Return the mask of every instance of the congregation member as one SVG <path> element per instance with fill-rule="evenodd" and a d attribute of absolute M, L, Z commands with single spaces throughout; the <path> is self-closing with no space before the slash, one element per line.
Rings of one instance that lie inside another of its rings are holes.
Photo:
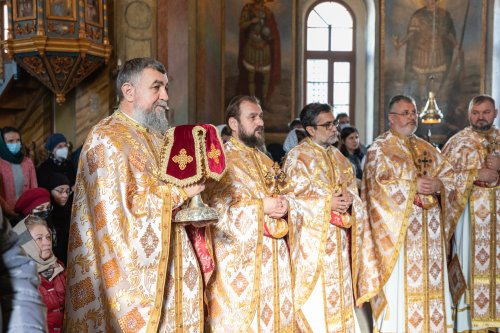
<path fill-rule="evenodd" d="M 351 127 L 349 114 L 345 113 L 338 113 L 335 119 L 335 124 L 337 125 L 339 133 L 342 130 L 347 127 Z"/>
<path fill-rule="evenodd" d="M 71 160 L 69 157 L 69 146 L 66 137 L 60 133 L 55 133 L 50 135 L 45 144 L 45 148 L 48 153 L 48 158 L 37 167 L 36 172 L 39 186 L 47 188 L 50 175 L 55 172 L 63 174 L 70 180 L 72 187 L 75 183 L 75 169 Z"/>
<path fill-rule="evenodd" d="M 23 192 L 29 189 L 37 187 L 37 181 L 35 168 L 33 162 L 29 157 L 25 156 L 22 147 L 21 133 L 16 128 L 10 127 L 4 127 L 0 132 L 0 205 L 5 216 L 10 219 L 18 217 L 14 210 L 14 205 Z"/>
<path fill-rule="evenodd" d="M 48 217 L 49 225 L 55 230 L 54 249 L 54 253 L 66 266 L 67 262 L 67 254 L 69 231 L 70 222 L 71 218 L 72 194 L 71 184 L 68 178 L 64 175 L 60 173 L 53 173 L 48 176 L 48 181 L 46 185 L 50 193 L 50 200 L 52 205 L 52 209 Z"/>
<path fill-rule="evenodd" d="M 168 109 L 168 79 L 166 70 L 160 62 L 150 58 L 136 58 L 127 61 L 120 70 L 116 83 L 119 105 L 112 115 L 104 119 L 91 129 L 82 149 L 75 190 L 68 251 L 68 282 L 65 312 L 65 332 L 99 331 L 104 332 L 170 332 L 174 331 L 199 332 L 203 330 L 203 307 L 202 278 L 195 254 L 183 227 L 176 228 L 177 232 L 173 238 L 172 211 L 203 190 L 205 185 L 196 184 L 182 188 L 162 182 L 159 177 L 159 163 L 164 134 L 168 127 L 167 113 Z"/>
<path fill-rule="evenodd" d="M 49 333 L 58 333 L 62 331 L 66 288 L 66 273 L 64 265 L 54 254 L 52 250 L 52 234 L 48 226 L 46 221 L 39 217 L 30 215 L 18 223 L 13 229 L 20 238 L 20 245 L 23 250 L 36 264 L 40 283 L 38 287 L 43 302 L 46 307 L 46 319 Z"/>
<path fill-rule="evenodd" d="M 418 124 L 417 109 L 414 99 L 408 96 L 399 95 L 392 98 L 389 104 L 388 117 L 391 129 L 379 136 L 367 152 L 363 176 L 362 195 L 365 200 L 380 269 L 380 287 L 371 301 L 375 321 L 374 325 L 377 332 L 452 332 L 453 328 L 451 303 L 448 281 L 445 242 L 449 229 L 442 218 L 446 211 L 441 208 L 448 206 L 444 203 L 456 195 L 454 173 L 451 166 L 432 145 L 414 135 Z"/>
<path fill-rule="evenodd" d="M 355 177 L 360 184 L 362 177 L 362 165 L 364 154 L 361 149 L 359 138 L 359 133 L 357 129 L 353 127 L 346 127 L 340 131 L 340 147 L 339 149 L 342 153 L 352 164 L 355 170 Z"/>
<path fill-rule="evenodd" d="M 34 215 L 41 218 L 45 220 L 47 219 L 52 209 L 50 197 L 50 193 L 47 189 L 39 187 L 41 188 L 33 188 L 26 191 L 22 194 L 16 202 L 14 208 L 21 220 L 30 215 Z"/>
<path fill-rule="evenodd" d="M 287 153 L 294 147 L 298 145 L 306 136 L 304 129 L 301 123 L 299 118 L 297 118 L 293 120 L 288 124 L 289 131 L 287 135 L 283 144 L 283 149 L 285 153 Z"/>
<path fill-rule="evenodd" d="M 206 291 L 208 304 L 207 331 L 212 332 L 292 332 L 293 322 L 293 307 L 290 260 L 285 237 L 288 232 L 288 224 L 283 218 L 288 209 L 288 202 L 279 194 L 280 184 L 275 178 L 281 175 L 280 171 L 269 157 L 260 151 L 259 147 L 263 144 L 264 132 L 263 112 L 257 98 L 249 96 L 236 96 L 230 103 L 226 112 L 226 122 L 233 135 L 225 145 L 226 164 L 228 168 L 223 178 L 217 184 L 207 184 L 207 189 L 204 193 L 204 201 L 219 211 L 219 221 L 211 227 L 215 265 L 215 269 Z"/>
<path fill-rule="evenodd" d="M 293 269 L 295 318 L 298 330 L 302 332 L 360 332 L 354 310 L 355 302 L 353 295 L 349 239 L 347 233 L 355 221 L 362 223 L 366 221 L 366 214 L 356 186 L 356 180 L 351 164 L 333 144 L 338 141 L 338 133 L 331 106 L 327 104 L 312 103 L 305 106 L 300 113 L 300 119 L 308 137 L 289 152 L 284 163 L 284 171 L 289 181 L 287 195 L 290 202 L 289 218 L 291 259 Z"/>
<path fill-rule="evenodd" d="M 38 290 L 39 281 L 37 275 L 37 264 L 27 256 L 21 248 L 21 240 L 13 230 L 8 221 L 3 216 L 0 208 L 0 290 L 2 291 L 0 299 L 0 331 L 10 333 L 28 333 L 47 332 L 47 322 L 45 308 Z"/>
<path fill-rule="evenodd" d="M 499 152 L 500 132 L 493 124 L 497 116 L 497 111 L 494 99 L 486 95 L 478 95 L 469 102 L 468 115 L 470 125 L 452 137 L 443 148 L 443 154 L 453 166 L 464 191 L 463 198 L 456 198 L 449 221 L 455 230 L 452 240 L 452 256 L 457 258 L 466 286 L 461 294 L 455 309 L 455 328 L 457 332 L 470 332 L 496 330 L 500 327 L 500 284 L 498 280 L 500 269 L 498 262 L 500 255 L 500 241 L 498 237 L 500 228 L 500 215 L 498 209 L 500 202 L 499 182 L 500 160 Z"/>

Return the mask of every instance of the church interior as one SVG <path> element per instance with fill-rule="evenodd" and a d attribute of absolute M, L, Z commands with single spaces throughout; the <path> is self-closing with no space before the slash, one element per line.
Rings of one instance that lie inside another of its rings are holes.
<path fill-rule="evenodd" d="M 387 104 L 392 95 L 409 94 L 415 99 L 419 110 L 423 110 L 432 92 L 438 113 L 437 118 L 421 124 L 417 134 L 440 146 L 453 134 L 468 125 L 466 104 L 476 94 L 489 94 L 498 101 L 500 96 L 500 0 L 352 0 L 348 1 L 288 0 L 226 0 L 216 1 L 194 0 L 0 0 L 2 25 L 0 67 L 0 127 L 13 126 L 21 131 L 24 145 L 35 154 L 51 133 L 64 133 L 74 148 L 81 146 L 93 125 L 112 113 L 116 105 L 115 78 L 122 63 L 136 57 L 151 57 L 160 60 L 168 70 L 170 121 L 174 125 L 202 123 L 223 124 L 227 102 L 237 94 L 254 94 L 260 98 L 263 107 L 267 143 L 282 143 L 288 131 L 287 124 L 296 118 L 305 104 L 317 101 L 333 105 L 335 114 L 346 112 L 359 131 L 361 141 L 368 144 L 387 129 Z M 244 17 L 252 10 L 257 11 L 257 17 L 247 24 Z"/>

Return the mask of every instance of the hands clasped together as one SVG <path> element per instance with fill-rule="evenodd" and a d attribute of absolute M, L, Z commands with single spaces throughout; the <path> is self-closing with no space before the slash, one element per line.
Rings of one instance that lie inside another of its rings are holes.
<path fill-rule="evenodd" d="M 288 206 L 288 201 L 282 196 L 278 196 L 276 197 L 267 197 L 263 199 L 264 209 L 264 213 L 270 217 L 276 219 L 281 218 L 288 212 L 289 204 Z"/>
<path fill-rule="evenodd" d="M 498 171 L 500 170 L 500 158 L 499 156 L 491 155 L 491 154 L 486 157 L 485 165 L 486 163 L 486 168 L 482 168 L 478 170 L 478 176 L 477 180 L 478 180 L 485 183 L 493 183 L 498 181 L 498 177 L 499 177 Z"/>
<path fill-rule="evenodd" d="M 417 192 L 420 194 L 428 195 L 436 193 L 440 191 L 441 185 L 441 181 L 435 177 L 427 176 L 417 177 Z"/>
<path fill-rule="evenodd" d="M 352 204 L 354 198 L 353 195 L 348 192 L 335 192 L 333 195 L 331 203 L 331 210 L 340 213 L 346 213 Z"/>

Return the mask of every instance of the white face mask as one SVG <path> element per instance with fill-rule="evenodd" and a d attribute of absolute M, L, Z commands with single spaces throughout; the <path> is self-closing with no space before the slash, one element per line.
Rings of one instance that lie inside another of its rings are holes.
<path fill-rule="evenodd" d="M 349 124 L 351 123 L 344 123 L 339 125 L 340 130 L 344 129 L 344 128 L 352 126 Z"/>
<path fill-rule="evenodd" d="M 57 159 L 62 160 L 66 159 L 68 155 L 68 147 L 64 147 L 57 149 L 54 154 Z"/>

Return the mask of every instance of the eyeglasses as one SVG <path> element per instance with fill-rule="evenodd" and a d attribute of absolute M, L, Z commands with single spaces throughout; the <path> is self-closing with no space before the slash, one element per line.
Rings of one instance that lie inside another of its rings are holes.
<path fill-rule="evenodd" d="M 334 122 L 327 122 L 323 124 L 318 124 L 313 126 L 317 127 L 320 126 L 320 127 L 324 127 L 326 130 L 330 130 L 334 128 L 335 126 Z"/>
<path fill-rule="evenodd" d="M 65 190 L 61 189 L 53 189 L 53 191 L 54 191 L 60 194 L 60 195 L 67 194 L 68 196 L 72 194 L 74 192 L 70 189 Z"/>
<path fill-rule="evenodd" d="M 389 112 L 389 114 L 391 114 L 405 117 L 409 117 L 410 115 L 413 116 L 417 117 L 417 115 L 416 111 L 410 111 L 406 110 L 406 111 L 400 113 L 394 112 Z"/>

